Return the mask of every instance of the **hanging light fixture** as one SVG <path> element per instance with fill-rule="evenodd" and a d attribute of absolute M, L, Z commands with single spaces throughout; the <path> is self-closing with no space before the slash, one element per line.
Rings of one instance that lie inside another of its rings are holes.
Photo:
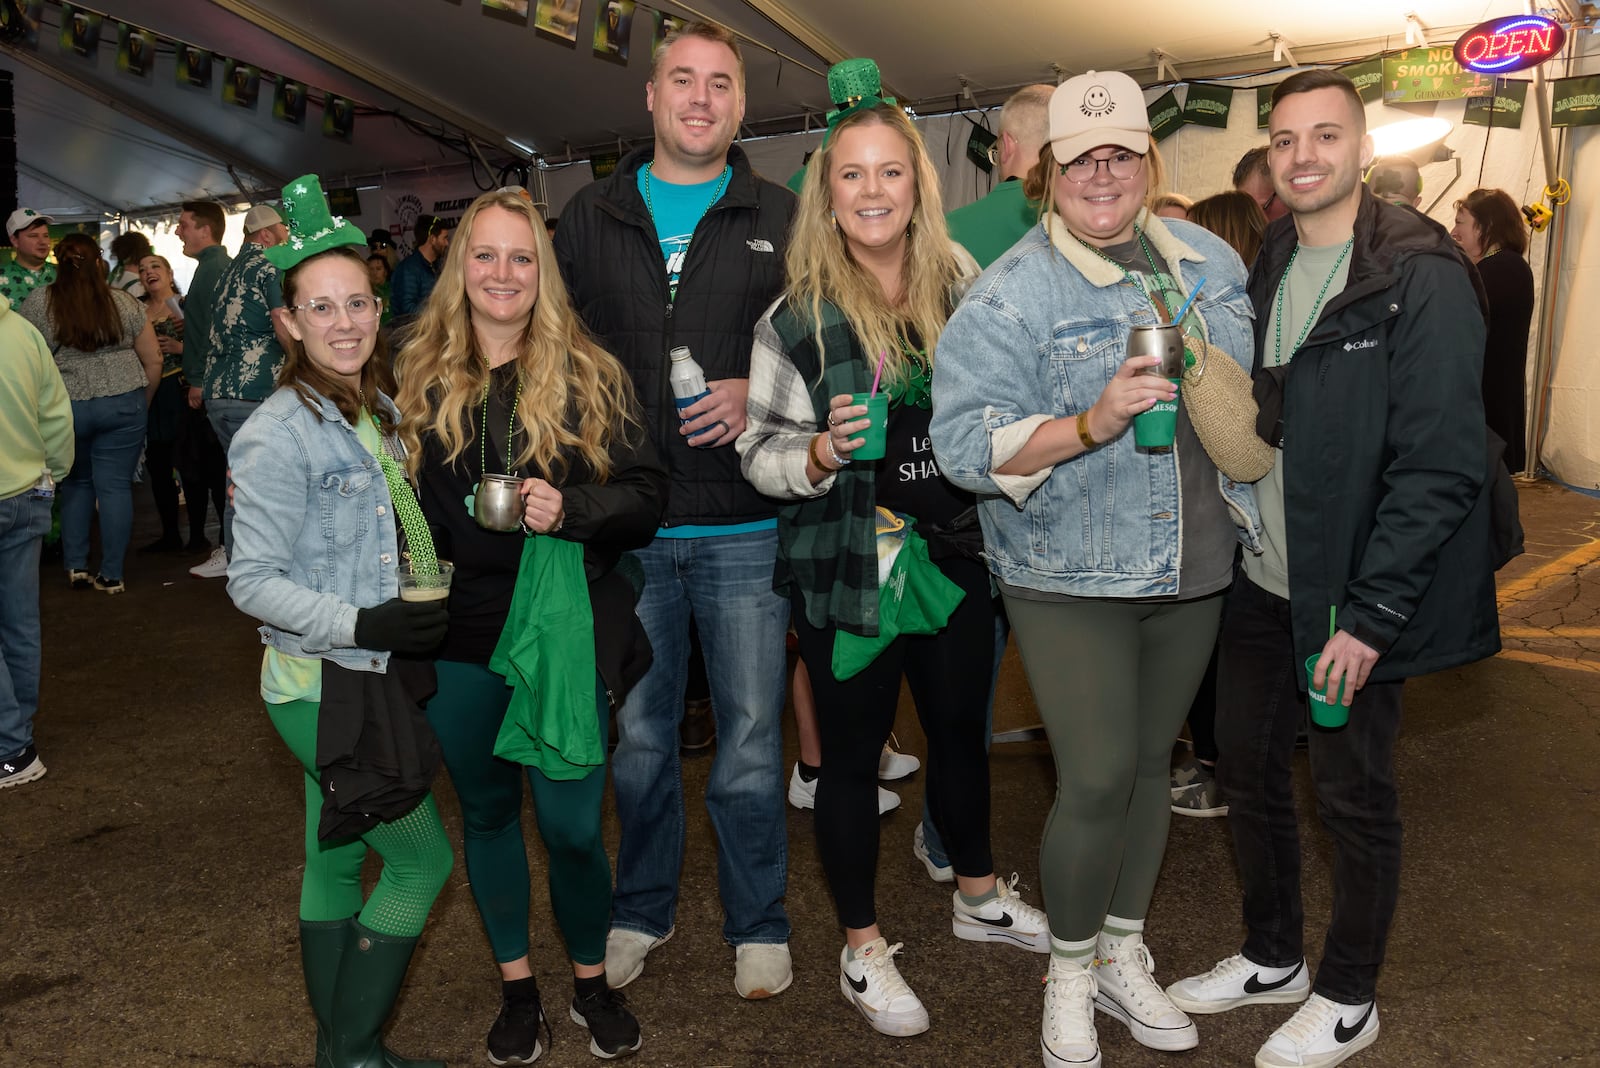
<path fill-rule="evenodd" d="M 1403 120 L 1372 129 L 1368 132 L 1372 139 L 1376 157 L 1403 155 L 1422 163 L 1433 162 L 1449 158 L 1453 151 L 1441 143 L 1454 127 L 1449 121 L 1436 117 Z"/>

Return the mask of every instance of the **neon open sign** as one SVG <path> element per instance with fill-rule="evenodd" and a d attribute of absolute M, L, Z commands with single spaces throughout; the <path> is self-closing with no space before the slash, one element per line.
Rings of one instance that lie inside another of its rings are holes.
<path fill-rule="evenodd" d="M 1478 73 L 1499 74 L 1526 69 L 1544 62 L 1559 53 L 1565 42 L 1565 32 L 1562 26 L 1552 19 L 1535 15 L 1518 15 L 1501 17 L 1484 22 L 1472 28 L 1459 38 L 1454 49 L 1455 59 L 1464 68 Z"/>

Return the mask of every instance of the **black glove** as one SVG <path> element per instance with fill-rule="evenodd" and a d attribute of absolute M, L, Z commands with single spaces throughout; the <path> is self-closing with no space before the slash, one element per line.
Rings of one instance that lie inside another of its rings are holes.
<path fill-rule="evenodd" d="M 447 632 L 448 612 L 442 601 L 407 602 L 397 597 L 377 606 L 358 610 L 355 625 L 355 644 L 361 648 L 412 655 L 426 654 L 436 648 Z"/>

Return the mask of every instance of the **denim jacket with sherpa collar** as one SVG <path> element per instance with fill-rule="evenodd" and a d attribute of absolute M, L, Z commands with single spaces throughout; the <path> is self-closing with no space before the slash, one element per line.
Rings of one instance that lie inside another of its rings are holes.
<path fill-rule="evenodd" d="M 979 512 L 990 569 L 1002 582 L 1039 591 L 1085 597 L 1158 597 L 1178 592 L 1183 524 L 1179 507 L 1180 463 L 1212 464 L 1206 455 L 1136 449 L 1132 428 L 1102 446 L 1026 477 L 996 474 L 1042 423 L 1052 418 L 1072 418 L 1092 405 L 1125 359 L 1129 325 L 1156 322 L 1150 299 L 1121 269 L 1081 244 L 1053 217 L 1035 228 L 985 271 L 947 324 L 934 359 L 932 441 L 939 468 L 951 482 L 980 493 Z M 1245 290 L 1246 269 L 1229 246 L 1199 226 L 1158 218 L 1142 210 L 1136 222 L 1185 294 L 1203 276 L 1206 284 L 1196 304 L 1208 340 L 1248 370 L 1252 354 L 1252 310 Z M 1249 487 L 1218 475 L 1219 488 L 1247 548 L 1259 552 L 1259 514 Z"/>
<path fill-rule="evenodd" d="M 237 432 L 228 451 L 236 504 L 228 590 L 238 609 L 262 622 L 262 642 L 290 656 L 328 659 L 352 670 L 386 671 L 389 653 L 355 648 L 355 622 L 358 609 L 375 606 L 398 596 L 400 553 L 393 504 L 379 463 L 331 401 L 316 395 L 317 409 L 309 408 L 291 387 L 276 390 Z M 392 455 L 402 456 L 397 439 L 387 439 Z M 379 402 L 393 413 L 391 399 L 380 394 Z"/>

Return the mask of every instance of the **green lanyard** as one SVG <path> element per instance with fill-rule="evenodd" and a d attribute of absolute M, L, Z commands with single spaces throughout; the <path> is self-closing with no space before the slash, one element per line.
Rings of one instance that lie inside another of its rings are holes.
<path fill-rule="evenodd" d="M 376 456 L 389 488 L 391 500 L 405 533 L 413 572 L 422 575 L 438 574 L 438 563 L 431 533 L 412 487 L 405 477 L 396 460 L 389 455 L 380 424 L 369 410 L 368 415 L 379 434 L 380 441 Z"/>
<path fill-rule="evenodd" d="M 1290 353 L 1291 358 L 1303 345 L 1320 313 L 1330 288 L 1342 265 L 1353 247 L 1353 236 L 1345 244 L 1320 290 L 1309 315 Z M 1298 243 L 1290 257 L 1275 297 L 1274 320 L 1274 353 L 1273 366 L 1282 366 L 1285 362 L 1282 343 L 1282 324 L 1284 309 L 1284 295 L 1288 286 L 1288 276 L 1300 249 Z"/>

